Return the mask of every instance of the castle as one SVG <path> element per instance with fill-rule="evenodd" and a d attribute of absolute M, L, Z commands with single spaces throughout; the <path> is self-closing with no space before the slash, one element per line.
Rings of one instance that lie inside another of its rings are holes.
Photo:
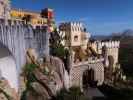
<path fill-rule="evenodd" d="M 73 48 L 80 47 L 84 50 L 88 48 L 86 47 L 89 46 L 93 48 L 93 50 L 96 54 L 100 54 L 102 55 L 104 51 L 103 48 L 106 47 L 106 51 L 105 49 L 106 54 L 103 54 L 107 57 L 105 58 L 108 59 L 108 56 L 112 56 L 114 60 L 114 68 L 116 63 L 117 65 L 118 61 L 119 49 L 120 41 L 110 41 L 112 40 L 108 41 L 90 41 L 90 36 L 92 35 L 88 32 L 87 31 L 83 24 L 84 23 L 78 22 L 65 22 L 67 23 L 62 23 L 59 25 L 60 35 L 63 38 L 62 43 L 65 47 L 69 47 L 69 46 Z"/>
<path fill-rule="evenodd" d="M 91 42 L 90 39 L 90 33 L 88 33 L 86 29 L 82 23 L 80 22 L 70 22 L 68 23 L 62 23 L 59 27 L 60 34 L 63 38 L 62 43 L 66 48 L 70 49 L 69 64 L 69 68 L 70 86 L 79 86 L 83 91 L 83 87 L 89 83 L 92 84 L 91 81 L 94 81 L 95 85 L 102 85 L 104 81 L 104 71 L 105 67 L 109 67 L 110 65 L 110 55 L 113 60 L 114 61 L 112 66 L 115 70 L 116 65 L 118 62 L 119 44 L 121 43 L 118 41 L 105 41 L 107 42 L 97 41 Z M 8 0 L 5 4 L 5 0 L 1 0 L 0 7 L 2 7 L 0 13 L 0 15 L 2 19 L 0 19 L 0 42 L 3 47 L 7 49 L 8 52 L 13 59 L 16 66 L 12 66 L 15 71 L 16 74 L 10 78 L 10 74 L 7 75 L 6 73 L 12 73 L 7 69 L 6 71 L 2 69 L 1 65 L 0 67 L 0 71 L 1 69 L 2 73 L 7 72 L 4 74 L 2 74 L 2 76 L 8 79 L 13 85 L 13 87 L 17 89 L 19 87 L 16 87 L 17 82 L 16 82 L 19 75 L 16 73 L 20 73 L 21 68 L 25 63 L 25 58 L 26 52 L 28 48 L 32 48 L 36 49 L 40 56 L 45 53 L 45 55 L 49 55 L 49 35 L 47 31 L 47 27 L 42 27 L 42 23 L 41 26 L 39 23 L 39 27 L 32 28 L 34 27 L 34 23 L 31 24 L 33 25 L 26 24 L 25 22 L 18 20 L 6 20 L 12 16 L 9 16 L 10 11 L 9 6 L 10 8 Z M 7 16 L 5 20 L 3 20 L 3 16 Z M 82 56 L 81 52 L 86 57 L 80 57 Z M 14 80 L 11 78 L 13 77 L 17 78 Z M 1 48 L 0 47 L 0 52 L 3 52 Z M 6 55 L 7 58 L 10 55 Z M 1 57 L 0 62 L 1 60 L 3 57 Z M 35 22 L 35 26 L 37 25 Z M 7 9 L 9 10 L 4 10 Z M 47 26 L 48 22 L 46 25 Z"/>
<path fill-rule="evenodd" d="M 104 74 L 105 70 L 105 68 L 109 68 L 111 66 L 114 71 L 117 66 L 118 62 L 119 48 L 120 42 L 118 41 L 91 41 L 90 38 L 91 34 L 88 32 L 87 31 L 82 22 L 68 22 L 64 23 L 61 23 L 59 27 L 60 32 L 60 36 L 63 38 L 62 43 L 65 47 L 70 49 L 72 53 L 71 54 L 70 63 L 71 61 L 70 72 L 70 73 L 72 85 L 76 86 L 80 86 L 82 90 L 82 88 L 85 82 L 84 81 L 84 80 L 88 82 L 90 81 L 88 80 L 94 80 L 98 82 L 97 85 L 99 85 L 103 84 L 105 76 Z M 82 56 L 84 55 L 84 59 Z M 111 63 L 109 62 L 114 61 Z M 111 57 L 112 59 L 109 58 Z M 85 75 L 85 80 L 84 78 Z M 81 57 L 79 57 L 80 55 Z M 87 77 L 89 78 L 86 78 Z"/>
<path fill-rule="evenodd" d="M 11 9 L 10 15 L 12 20 L 22 20 L 20 21 L 25 20 L 29 21 L 29 22 L 33 27 L 34 28 L 38 27 L 47 26 L 49 24 L 51 24 L 53 27 L 55 23 L 54 18 L 53 9 L 47 8 L 44 9 L 40 12 L 35 12 L 26 10 L 18 9 Z"/>

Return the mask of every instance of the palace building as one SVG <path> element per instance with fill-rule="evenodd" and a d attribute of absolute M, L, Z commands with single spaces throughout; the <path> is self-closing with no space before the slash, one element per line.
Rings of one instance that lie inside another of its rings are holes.
<path fill-rule="evenodd" d="M 81 46 L 83 48 L 87 48 L 88 38 L 89 40 L 90 35 L 91 34 L 87 32 L 85 27 L 84 27 L 83 23 L 79 22 L 65 22 L 67 23 L 62 23 L 59 25 L 60 35 L 61 36 L 63 36 L 61 37 L 65 39 L 62 41 L 62 44 L 67 47 L 71 46 L 73 47 L 77 47 Z"/>
<path fill-rule="evenodd" d="M 42 10 L 40 13 L 38 12 L 27 11 L 18 9 L 11 9 L 10 11 L 10 5 L 7 0 L 0 0 L 0 19 L 0 26 L 0 42 L 2 46 L 1 47 L 3 48 L 6 47 L 7 52 L 6 58 L 9 58 L 3 60 L 3 55 L 1 58 L 0 67 L 0 71 L 2 71 L 2 77 L 4 77 L 8 79 L 8 81 L 13 85 L 11 86 L 17 90 L 18 90 L 19 86 L 18 81 L 19 81 L 18 77 L 20 76 L 17 74 L 21 72 L 21 67 L 26 64 L 25 63 L 26 57 L 25 59 L 26 51 L 30 48 L 31 48 L 35 49 L 38 53 L 41 58 L 42 55 L 49 56 L 49 37 L 48 32 L 42 29 L 36 29 L 37 27 L 50 26 L 54 26 L 54 17 L 53 10 L 48 8 Z M 105 80 L 111 78 L 110 79 L 112 80 L 113 73 L 119 66 L 118 58 L 120 43 L 119 41 L 93 41 L 95 42 L 90 41 L 90 33 L 87 32 L 85 27 L 84 27 L 83 23 L 79 22 L 64 22 L 66 23 L 61 23 L 59 27 L 59 33 L 63 40 L 61 41 L 64 46 L 68 48 L 70 52 L 68 56 L 68 79 L 69 87 L 76 86 L 81 88 L 81 90 L 89 86 L 93 86 L 91 87 L 102 85 Z M 54 63 L 56 67 L 57 65 L 59 69 L 65 76 L 65 74 L 63 70 L 61 71 L 59 67 L 60 65 L 63 69 L 64 67 L 63 63 L 57 64 L 56 60 L 52 62 Z M 4 19 L 11 19 L 6 26 L 3 20 Z M 106 74 L 107 71 L 111 72 L 110 77 L 108 78 L 108 73 Z M 27 23 L 23 23 L 24 20 Z M 14 27 L 10 26 L 13 24 Z M 2 48 L 1 51 L 0 52 L 3 52 Z M 7 53 L 11 53 L 10 55 Z M 65 77 L 61 77 L 64 78 L 65 81 Z M 28 27 L 31 26 L 32 24 L 32 27 Z M 33 30 L 34 28 L 34 31 L 30 31 Z"/>
<path fill-rule="evenodd" d="M 53 9 L 47 8 L 46 8 L 44 9 L 40 12 L 35 12 L 26 10 L 18 9 L 12 9 L 10 13 L 12 21 L 13 20 L 21 20 L 26 21 L 31 24 L 34 28 L 40 26 L 40 27 L 43 26 L 51 25 L 54 26 L 54 22 L 55 24 L 54 19 Z"/>

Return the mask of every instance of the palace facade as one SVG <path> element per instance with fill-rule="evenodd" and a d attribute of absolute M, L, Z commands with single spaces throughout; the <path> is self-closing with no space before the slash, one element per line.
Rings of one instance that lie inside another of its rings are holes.
<path fill-rule="evenodd" d="M 20 20 L 27 21 L 29 23 L 35 28 L 41 26 L 39 27 L 50 25 L 54 26 L 55 22 L 54 23 L 54 18 L 53 9 L 47 8 L 44 9 L 40 12 L 35 12 L 26 10 L 18 9 L 11 9 L 10 16 L 11 14 L 11 19 L 14 20 Z"/>
<path fill-rule="evenodd" d="M 59 32 L 61 37 L 63 38 L 62 44 L 67 47 L 71 46 L 73 47 L 77 47 L 81 46 L 83 48 L 87 48 L 88 38 L 89 40 L 90 34 L 91 33 L 88 33 L 83 23 L 79 22 L 64 22 L 66 23 L 62 23 L 59 25 L 59 29 L 61 31 Z"/>

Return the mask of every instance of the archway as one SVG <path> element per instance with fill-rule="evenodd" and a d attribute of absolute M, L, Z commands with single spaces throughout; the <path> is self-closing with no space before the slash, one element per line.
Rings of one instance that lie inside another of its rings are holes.
<path fill-rule="evenodd" d="M 8 48 L 1 43 L 0 44 L 0 78 L 4 78 L 9 82 L 10 86 L 16 90 L 17 92 L 18 90 L 18 77 L 17 74 L 18 76 L 17 71 L 16 64 L 14 58 Z"/>
<path fill-rule="evenodd" d="M 94 87 L 98 84 L 97 83 L 94 78 L 95 76 L 94 77 L 95 73 L 93 69 L 89 69 L 83 72 L 82 80 L 83 88 L 84 89 L 85 89 L 89 87 Z"/>

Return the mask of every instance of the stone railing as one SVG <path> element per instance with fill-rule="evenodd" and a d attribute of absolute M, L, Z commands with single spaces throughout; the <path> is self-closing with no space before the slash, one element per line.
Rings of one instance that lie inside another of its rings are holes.
<path fill-rule="evenodd" d="M 71 64 L 73 65 L 71 66 L 78 66 L 91 64 L 98 63 L 99 62 L 103 62 L 104 60 L 104 58 L 91 57 L 90 58 L 89 57 L 87 61 L 83 61 Z"/>
<path fill-rule="evenodd" d="M 89 58 L 88 59 L 88 63 L 95 63 L 104 61 L 104 58 L 91 57 Z"/>

